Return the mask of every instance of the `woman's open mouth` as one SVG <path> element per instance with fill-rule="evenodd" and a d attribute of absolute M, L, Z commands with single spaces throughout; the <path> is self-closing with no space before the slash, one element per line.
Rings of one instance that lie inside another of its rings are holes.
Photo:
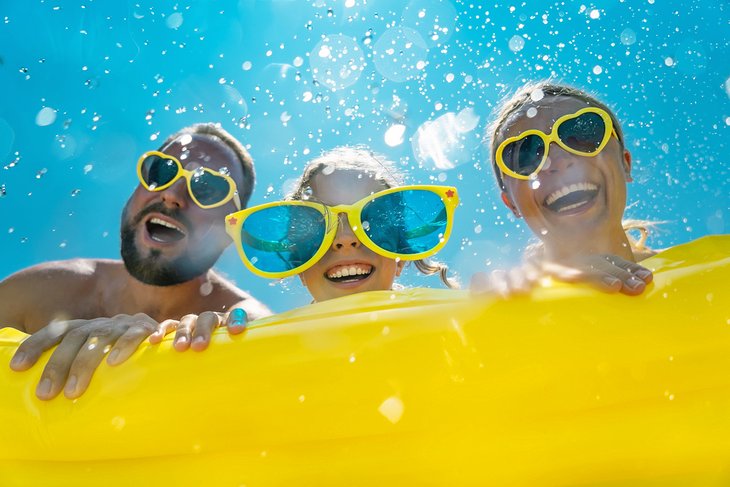
<path fill-rule="evenodd" d="M 326 279 L 335 283 L 351 283 L 363 281 L 369 277 L 374 272 L 374 267 L 368 264 L 359 264 L 337 265 L 327 270 L 325 274 Z"/>
<path fill-rule="evenodd" d="M 570 212 L 574 210 L 579 211 L 594 201 L 599 191 L 599 187 L 592 183 L 582 182 L 584 183 L 577 183 L 565 186 L 549 194 L 544 201 L 544 206 L 555 213 L 563 213 Z"/>
<path fill-rule="evenodd" d="M 176 242 L 182 240 L 186 235 L 185 231 L 179 226 L 169 221 L 163 220 L 157 217 L 153 217 L 145 223 L 146 230 L 151 240 L 158 243 L 167 244 Z"/>

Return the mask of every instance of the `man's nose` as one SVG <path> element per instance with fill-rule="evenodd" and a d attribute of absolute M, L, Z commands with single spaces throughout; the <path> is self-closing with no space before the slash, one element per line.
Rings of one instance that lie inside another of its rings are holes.
<path fill-rule="evenodd" d="M 182 177 L 175 181 L 172 185 L 160 192 L 162 201 L 168 208 L 183 208 L 187 206 L 190 197 L 188 192 L 186 179 Z"/>

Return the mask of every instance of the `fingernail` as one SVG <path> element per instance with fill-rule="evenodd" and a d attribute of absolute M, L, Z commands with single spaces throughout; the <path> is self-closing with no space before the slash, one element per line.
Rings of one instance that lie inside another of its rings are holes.
<path fill-rule="evenodd" d="M 20 352 L 15 354 L 11 360 L 10 365 L 12 367 L 17 367 L 21 365 L 22 365 L 25 360 L 26 356 L 26 354 L 22 352 Z"/>
<path fill-rule="evenodd" d="M 184 336 L 178 337 L 175 341 L 176 344 L 183 344 L 187 342 L 187 338 Z"/>
<path fill-rule="evenodd" d="M 651 276 L 652 274 L 652 272 L 648 270 L 638 270 L 635 274 L 637 275 L 636 276 L 643 280 Z"/>
<path fill-rule="evenodd" d="M 609 285 L 612 286 L 620 282 L 621 281 L 617 278 L 610 276 L 605 276 L 607 277 L 603 277 L 604 284 L 605 283 Z"/>
<path fill-rule="evenodd" d="M 75 390 L 77 382 L 77 378 L 75 375 L 71 375 L 68 380 L 65 388 L 65 392 L 68 393 L 73 393 Z"/>
<path fill-rule="evenodd" d="M 237 308 L 231 311 L 231 326 L 238 327 L 245 326 L 247 321 L 247 315 L 244 309 Z"/>
<path fill-rule="evenodd" d="M 107 362 L 112 363 L 115 361 L 119 354 L 119 350 L 114 350 L 109 354 Z"/>
<path fill-rule="evenodd" d="M 50 378 L 44 378 L 39 384 L 37 388 L 37 395 L 42 396 L 46 396 L 50 393 L 51 387 L 51 382 Z"/>
<path fill-rule="evenodd" d="M 639 286 L 644 284 L 645 283 L 641 280 L 635 277 L 632 277 L 628 279 L 627 283 L 629 287 L 634 288 L 639 287 Z"/>
<path fill-rule="evenodd" d="M 193 339 L 193 343 L 200 343 L 204 341 L 204 337 L 202 336 L 198 336 Z"/>

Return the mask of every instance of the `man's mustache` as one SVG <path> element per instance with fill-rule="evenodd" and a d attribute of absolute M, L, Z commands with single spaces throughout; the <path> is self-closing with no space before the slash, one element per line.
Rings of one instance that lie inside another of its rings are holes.
<path fill-rule="evenodd" d="M 141 222 L 146 216 L 152 213 L 158 213 L 164 215 L 180 222 L 191 232 L 195 231 L 191 221 L 182 212 L 180 209 L 171 209 L 161 202 L 155 202 L 144 208 L 134 217 L 133 226 L 135 226 Z"/>

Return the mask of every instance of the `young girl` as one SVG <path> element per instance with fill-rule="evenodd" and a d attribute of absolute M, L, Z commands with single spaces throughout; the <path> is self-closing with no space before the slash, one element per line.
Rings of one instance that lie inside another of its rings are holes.
<path fill-rule="evenodd" d="M 227 219 L 227 228 L 235 243 L 242 261 L 253 272 L 264 277 L 279 278 L 298 275 L 316 302 L 365 291 L 392 289 L 395 278 L 399 276 L 406 261 L 414 261 L 417 269 L 425 274 L 440 273 L 442 281 L 451 288 L 455 285 L 446 276 L 447 266 L 423 260 L 436 253 L 446 242 L 451 231 L 453 210 L 459 204 L 455 188 L 440 186 L 401 186 L 391 164 L 376 157 L 370 150 L 363 148 L 339 147 L 309 162 L 291 195 L 285 201 L 265 204 L 232 214 Z"/>
<path fill-rule="evenodd" d="M 548 82 L 525 85 L 502 106 L 490 131 L 492 163 L 503 201 L 517 218 L 523 218 L 542 244 L 532 256 L 546 268 L 575 269 L 575 276 L 580 278 L 582 269 L 589 270 L 588 280 L 596 279 L 607 290 L 620 290 L 628 294 L 639 294 L 651 279 L 651 272 L 635 263 L 653 254 L 644 244 L 645 237 L 635 243 L 628 237 L 622 219 L 626 204 L 626 183 L 631 181 L 631 154 L 625 147 L 623 133 L 614 113 L 602 102 L 578 89 Z"/>

